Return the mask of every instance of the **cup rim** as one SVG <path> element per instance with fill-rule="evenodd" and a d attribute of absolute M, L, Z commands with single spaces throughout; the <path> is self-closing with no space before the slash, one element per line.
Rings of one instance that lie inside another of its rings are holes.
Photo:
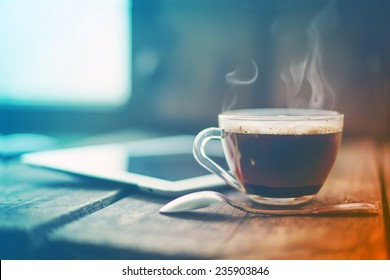
<path fill-rule="evenodd" d="M 315 120 L 336 120 L 343 119 L 344 115 L 336 111 L 330 110 L 317 109 L 285 108 L 249 108 L 247 109 L 243 109 L 231 110 L 225 111 L 219 114 L 219 118 L 223 119 L 240 120 L 251 120 L 286 121 L 293 121 L 302 120 L 306 121 Z"/>

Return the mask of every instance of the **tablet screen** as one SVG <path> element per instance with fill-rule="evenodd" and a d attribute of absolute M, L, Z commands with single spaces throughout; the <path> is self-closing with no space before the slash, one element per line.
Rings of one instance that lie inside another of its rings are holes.
<path fill-rule="evenodd" d="M 176 181 L 210 174 L 211 173 L 197 163 L 192 154 L 185 154 L 155 155 L 136 157 L 138 156 L 129 157 L 127 170 L 126 171 L 139 174 L 162 179 L 172 181 Z M 213 157 L 213 160 L 227 170 L 227 165 L 225 159 L 222 157 Z"/>

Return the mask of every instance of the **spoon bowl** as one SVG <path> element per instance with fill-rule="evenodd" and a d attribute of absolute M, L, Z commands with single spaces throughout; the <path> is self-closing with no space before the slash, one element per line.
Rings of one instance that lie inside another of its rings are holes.
<path fill-rule="evenodd" d="M 378 214 L 378 209 L 375 205 L 368 203 L 346 203 L 315 207 L 311 208 L 291 209 L 263 209 L 250 207 L 232 200 L 221 193 L 213 191 L 202 191 L 200 192 L 196 192 L 182 196 L 170 202 L 162 207 L 159 212 L 163 214 L 178 213 L 203 208 L 222 203 L 226 203 L 233 207 L 249 213 L 268 215 L 283 215 L 287 216 L 298 215 L 309 215 L 332 214 L 340 213 L 363 214 Z"/>

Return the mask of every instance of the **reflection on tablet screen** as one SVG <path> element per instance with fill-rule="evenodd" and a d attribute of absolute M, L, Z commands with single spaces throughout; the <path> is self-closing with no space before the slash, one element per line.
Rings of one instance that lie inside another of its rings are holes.
<path fill-rule="evenodd" d="M 128 161 L 127 171 L 148 176 L 159 178 L 171 181 L 176 181 L 209 174 L 211 173 L 197 163 L 192 154 L 172 154 L 168 155 L 156 155 L 137 157 L 130 157 Z M 224 158 L 220 157 L 216 157 L 212 159 L 224 168 L 226 168 L 226 162 Z"/>

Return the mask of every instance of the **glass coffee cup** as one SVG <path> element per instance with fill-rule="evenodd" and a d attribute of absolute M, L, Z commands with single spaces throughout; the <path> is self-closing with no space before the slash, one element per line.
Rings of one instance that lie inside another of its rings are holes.
<path fill-rule="evenodd" d="M 219 128 L 208 128 L 200 132 L 195 139 L 193 150 L 196 160 L 205 168 L 219 176 L 229 185 L 245 193 L 255 202 L 272 205 L 294 205 L 304 203 L 313 198 L 320 190 L 331 170 L 336 158 L 341 143 L 343 126 L 343 115 L 335 111 L 304 109 L 243 109 L 223 112 L 219 116 Z M 206 155 L 205 148 L 206 143 L 212 138 L 217 138 L 221 140 L 226 161 L 230 170 L 226 171 Z"/>

